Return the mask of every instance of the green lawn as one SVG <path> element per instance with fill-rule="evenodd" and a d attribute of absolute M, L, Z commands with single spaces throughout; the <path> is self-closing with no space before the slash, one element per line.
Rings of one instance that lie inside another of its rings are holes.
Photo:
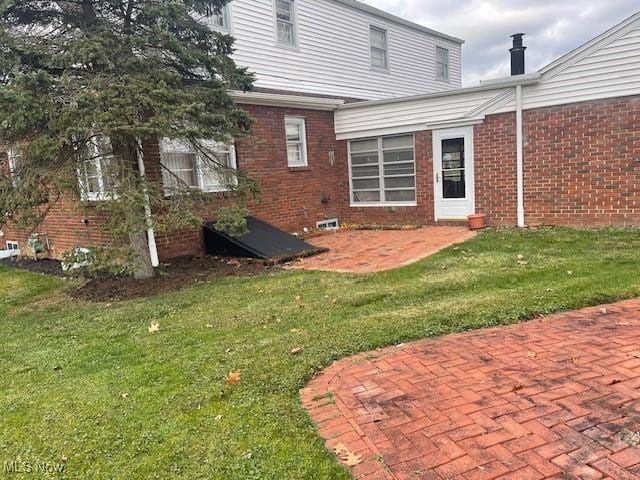
<path fill-rule="evenodd" d="M 299 402 L 298 391 L 315 372 L 340 357 L 386 345 L 492 325 L 509 323 L 541 314 L 640 295 L 640 230 L 615 230 L 584 231 L 553 229 L 524 232 L 488 231 L 469 242 L 397 271 L 363 276 L 309 272 L 279 272 L 259 277 L 222 279 L 157 298 L 114 304 L 89 304 L 71 300 L 65 294 L 71 282 L 0 268 L 0 364 L 3 372 L 0 393 L 0 464 L 17 459 L 55 463 L 68 458 L 64 478 L 307 479 L 348 479 L 349 475 L 326 450 Z M 241 383 L 229 387 L 224 380 L 229 370 L 241 370 Z M 160 323 L 160 332 L 152 335 L 147 330 L 152 320 Z M 295 347 L 305 347 L 301 355 L 290 355 Z"/>

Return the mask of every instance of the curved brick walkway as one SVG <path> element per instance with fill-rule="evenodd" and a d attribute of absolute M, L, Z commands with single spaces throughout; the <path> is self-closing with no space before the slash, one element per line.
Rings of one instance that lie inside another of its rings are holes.
<path fill-rule="evenodd" d="M 544 478 L 640 480 L 640 380 L 640 299 L 550 317 L 509 327 L 489 329 L 418 342 L 365 354 L 338 361 L 313 380 L 301 393 L 304 405 L 310 412 L 329 448 L 339 445 L 361 456 L 362 462 L 351 469 L 355 478 L 378 479 L 540 479 Z"/>

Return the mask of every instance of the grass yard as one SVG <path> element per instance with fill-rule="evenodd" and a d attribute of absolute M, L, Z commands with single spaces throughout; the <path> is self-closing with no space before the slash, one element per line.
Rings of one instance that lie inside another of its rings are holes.
<path fill-rule="evenodd" d="M 3 372 L 0 393 L 0 463 L 21 460 L 55 463 L 67 458 L 65 473 L 57 478 L 312 479 L 346 479 L 350 476 L 325 449 L 299 401 L 298 391 L 316 371 L 345 355 L 405 341 L 517 321 L 532 316 L 640 295 L 640 230 L 615 229 L 590 231 L 548 229 L 529 231 L 489 231 L 468 242 L 403 269 L 371 275 L 351 275 L 296 271 L 279 272 L 257 277 L 222 279 L 151 299 L 114 304 L 92 304 L 71 300 L 65 293 L 71 282 L 0 268 L 0 363 Z M 230 370 L 241 370 L 241 381 L 236 385 L 227 385 L 224 378 Z M 147 331 L 153 320 L 161 325 L 158 334 Z M 304 347 L 303 354 L 291 355 L 291 349 Z"/>

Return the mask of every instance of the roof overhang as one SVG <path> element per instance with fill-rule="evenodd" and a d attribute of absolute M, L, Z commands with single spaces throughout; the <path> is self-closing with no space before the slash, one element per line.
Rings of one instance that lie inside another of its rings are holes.
<path fill-rule="evenodd" d="M 248 105 L 258 105 L 306 109 L 315 110 L 333 111 L 346 102 L 342 99 L 314 97 L 299 95 L 292 95 L 256 92 L 249 92 L 231 91 L 230 95 L 236 103 Z"/>
<path fill-rule="evenodd" d="M 461 45 L 465 43 L 465 40 L 452 36 L 437 31 L 395 15 L 389 13 L 356 0 L 333 0 L 333 1 L 370 14 L 378 17 L 407 27 L 417 31 L 449 41 Z"/>

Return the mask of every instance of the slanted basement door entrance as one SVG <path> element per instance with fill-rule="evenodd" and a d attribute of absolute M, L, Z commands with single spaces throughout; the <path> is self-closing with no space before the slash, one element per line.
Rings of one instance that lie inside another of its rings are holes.
<path fill-rule="evenodd" d="M 475 211 L 473 126 L 453 129 L 433 131 L 433 145 L 434 177 L 435 220 L 460 220 L 465 219 Z"/>
<path fill-rule="evenodd" d="M 274 263 L 280 263 L 294 259 L 313 255 L 327 251 L 327 249 L 313 246 L 267 223 L 252 217 L 247 217 L 247 223 L 248 233 L 240 236 L 232 236 L 216 229 L 214 222 L 204 225 L 204 233 L 206 250 L 208 254 L 262 259 Z"/>

